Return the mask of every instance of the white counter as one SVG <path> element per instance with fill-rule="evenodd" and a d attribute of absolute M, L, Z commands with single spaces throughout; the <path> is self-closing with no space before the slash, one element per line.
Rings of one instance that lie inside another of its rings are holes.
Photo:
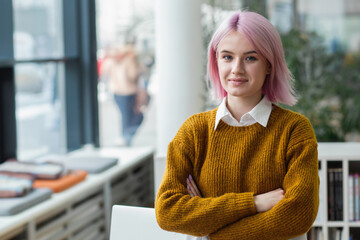
<path fill-rule="evenodd" d="M 20 232 L 26 229 L 27 231 L 27 239 L 34 239 L 37 235 L 38 229 L 36 226 L 37 222 L 43 221 L 49 213 L 71 206 L 75 202 L 97 191 L 103 191 L 104 198 L 103 199 L 105 222 L 105 238 L 109 231 L 109 225 L 112 201 L 112 187 L 111 185 L 113 180 L 130 170 L 134 166 L 142 162 L 153 158 L 153 149 L 149 147 L 150 148 L 105 148 L 96 150 L 92 149 L 75 151 L 70 154 L 72 156 L 88 156 L 117 157 L 119 160 L 117 165 L 99 174 L 88 174 L 86 180 L 60 193 L 53 194 L 51 198 L 14 216 L 10 216 L 0 217 L 0 238 L 3 239 L 16 231 Z"/>

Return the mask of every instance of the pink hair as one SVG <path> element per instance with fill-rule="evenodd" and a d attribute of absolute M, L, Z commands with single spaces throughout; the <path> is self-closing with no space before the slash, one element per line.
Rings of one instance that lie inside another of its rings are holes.
<path fill-rule="evenodd" d="M 221 24 L 214 34 L 209 45 L 208 52 L 208 78 L 212 84 L 217 97 L 222 98 L 228 95 L 221 85 L 217 63 L 217 51 L 218 45 L 223 38 L 233 31 L 241 32 L 258 53 L 268 61 L 271 67 L 271 73 L 267 76 L 262 89 L 262 93 L 266 96 L 269 101 L 276 103 L 281 103 L 292 106 L 297 102 L 293 86 L 294 79 L 290 71 L 287 66 L 284 55 L 281 39 L 276 29 L 265 17 L 253 12 L 237 11 Z"/>

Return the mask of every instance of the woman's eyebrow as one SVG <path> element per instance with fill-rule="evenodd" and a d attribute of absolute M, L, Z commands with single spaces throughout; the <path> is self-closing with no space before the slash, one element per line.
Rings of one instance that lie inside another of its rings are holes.
<path fill-rule="evenodd" d="M 232 53 L 232 52 L 227 50 L 224 50 L 220 51 L 220 53 Z"/>
<path fill-rule="evenodd" d="M 256 54 L 258 53 L 254 50 L 250 50 L 252 51 L 245 52 L 244 55 L 251 54 Z"/>
<path fill-rule="evenodd" d="M 244 52 L 243 55 L 252 54 L 256 54 L 258 53 L 254 50 L 252 50 L 250 51 Z M 234 53 L 232 51 L 226 50 L 221 50 L 220 53 Z"/>

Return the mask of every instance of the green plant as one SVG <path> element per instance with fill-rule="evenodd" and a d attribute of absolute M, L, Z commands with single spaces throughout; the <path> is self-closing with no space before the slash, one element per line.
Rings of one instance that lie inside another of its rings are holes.
<path fill-rule="evenodd" d="M 360 63 L 360 56 L 346 54 L 341 51 L 330 53 L 324 46 L 323 39 L 315 33 L 296 30 L 292 30 L 282 36 L 286 59 L 289 67 L 295 78 L 295 85 L 298 96 L 298 103 L 289 109 L 302 113 L 309 118 L 314 128 L 319 141 L 345 141 L 348 133 L 355 132 L 360 132 L 360 97 L 358 93 L 360 92 L 360 76 L 358 67 Z"/>

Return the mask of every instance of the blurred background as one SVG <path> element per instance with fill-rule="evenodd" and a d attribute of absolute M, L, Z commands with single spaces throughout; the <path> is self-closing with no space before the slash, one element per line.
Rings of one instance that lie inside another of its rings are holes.
<path fill-rule="evenodd" d="M 58 0 L 15 0 L 1 2 L 0 5 L 11 5 L 13 22 L 8 31 L 13 31 L 10 38 L 1 33 L 2 41 L 13 47 L 12 53 L 4 54 L 0 62 L 2 91 L 2 130 L 10 135 L 9 126 L 16 134 L 15 140 L 3 139 L 3 142 L 16 141 L 16 153 L 19 158 L 30 158 L 48 153 L 65 152 L 86 144 L 93 144 L 99 146 L 123 146 L 122 125 L 123 117 L 113 96 L 110 80 L 111 75 L 104 73 L 104 64 L 114 48 L 120 49 L 130 45 L 135 55 L 138 88 L 144 90 L 144 100 L 140 100 L 142 119 L 136 129 L 130 146 L 152 146 L 156 147 L 159 129 L 157 109 L 157 100 L 162 91 L 158 73 L 164 68 L 158 66 L 159 41 L 156 37 L 158 8 L 155 0 L 96 0 L 93 12 L 95 26 L 90 26 L 89 30 L 84 30 L 82 23 L 88 15 L 77 16 L 76 8 L 81 9 L 81 4 L 77 6 Z M 296 80 L 296 89 L 300 98 L 298 104 L 292 108 L 308 117 L 313 125 L 319 141 L 328 142 L 360 141 L 360 67 L 360 2 L 355 0 L 202 0 L 200 6 L 201 45 L 201 49 L 196 52 L 202 60 L 196 66 L 201 72 L 190 81 L 202 83 L 197 92 L 202 111 L 215 107 L 217 103 L 211 96 L 206 80 L 206 48 L 212 34 L 223 17 L 231 11 L 238 9 L 246 9 L 263 14 L 276 26 L 282 37 L 287 62 Z M 14 96 L 6 90 L 4 78 L 13 74 L 14 83 Z M 89 74 L 91 79 L 96 78 L 96 84 L 87 87 L 86 78 Z M 89 65 L 87 73 L 82 64 L 87 61 L 95 61 L 95 65 Z M 15 113 L 14 119 L 5 111 L 9 106 Z M 74 37 L 78 32 L 83 34 L 81 38 Z M 94 30 L 96 39 L 89 38 Z M 69 22 L 73 16 L 77 23 Z M 86 52 L 95 47 L 95 52 Z M 79 66 L 84 69 L 77 72 Z M 174 59 L 177 53 L 174 49 Z M 12 95 L 14 100 L 12 108 Z"/>
<path fill-rule="evenodd" d="M 349 176 L 360 173 L 359 146 L 353 142 L 360 142 L 360 0 L 354 0 L 81 0 L 77 1 L 55 0 L 0 0 L 0 164 L 11 157 L 26 161 L 55 154 L 62 154 L 78 150 L 86 150 L 101 147 L 123 151 L 131 157 L 131 152 L 141 153 L 141 147 L 149 147 L 154 154 L 154 170 L 155 191 L 164 172 L 167 146 L 185 119 L 195 113 L 212 109 L 220 103 L 214 99 L 206 78 L 207 46 L 213 33 L 221 21 L 232 11 L 242 9 L 258 12 L 268 18 L 278 30 L 282 39 L 287 63 L 294 76 L 296 90 L 299 97 L 297 104 L 289 109 L 302 113 L 310 119 L 319 142 L 331 142 L 318 147 L 325 156 L 319 157 L 320 178 L 325 179 L 330 170 L 344 169 L 344 181 L 336 185 L 340 190 L 337 197 L 344 197 L 344 209 L 352 198 L 347 196 L 352 190 L 346 190 Z M 360 236 L 359 222 L 353 222 L 344 210 L 345 215 L 335 222 L 320 218 L 314 226 L 315 232 L 330 239 L 339 239 L 342 229 L 346 240 L 350 236 Z M 329 212 L 326 204 L 333 202 L 326 193 L 330 183 L 321 180 L 321 205 L 318 216 L 324 216 Z M 342 142 L 345 144 L 331 144 L 335 142 Z M 320 234 L 322 228 L 325 235 Z M 325 239 L 320 237 L 311 239 Z"/>
<path fill-rule="evenodd" d="M 286 60 L 296 80 L 296 87 L 299 97 L 299 103 L 290 109 L 300 112 L 310 119 L 316 132 L 318 141 L 327 142 L 359 141 L 360 123 L 360 56 L 360 3 L 355 0 L 333 0 L 329 1 L 321 0 L 312 1 L 308 0 L 230 0 L 224 1 L 209 0 L 201 2 L 202 56 L 206 60 L 206 49 L 212 34 L 222 19 L 231 11 L 238 9 L 246 9 L 258 12 L 267 17 L 277 28 L 280 32 L 285 50 Z M 142 64 L 146 64 L 148 57 L 154 57 L 155 49 L 155 1 L 115 1 L 107 0 L 98 2 L 97 31 L 98 35 L 98 58 L 100 62 L 107 48 L 115 43 L 126 44 L 130 41 L 134 41 Z M 111 145 L 115 143 L 117 131 L 113 131 L 117 121 L 116 108 L 107 88 L 106 79 L 100 78 L 99 87 L 100 121 L 101 143 L 105 145 Z M 149 94 L 153 97 L 146 111 L 146 118 L 135 139 L 134 144 L 139 145 L 155 144 L 156 134 L 156 107 L 153 100 L 157 97 L 158 84 L 156 77 L 156 58 L 149 68 L 150 76 L 147 76 L 149 83 Z M 201 80 L 203 84 L 201 95 L 204 99 L 203 111 L 217 106 L 217 102 L 212 99 L 206 81 L 206 61 L 203 61 Z M 107 116 L 112 114 L 115 118 L 107 118 Z"/>

